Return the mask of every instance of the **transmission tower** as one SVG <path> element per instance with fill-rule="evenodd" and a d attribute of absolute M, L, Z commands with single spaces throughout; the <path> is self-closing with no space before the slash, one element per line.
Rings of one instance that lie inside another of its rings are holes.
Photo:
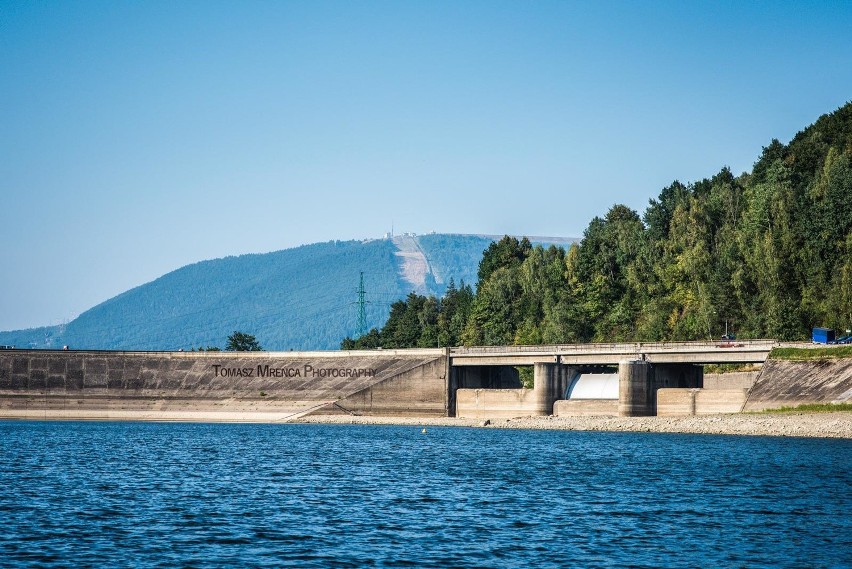
<path fill-rule="evenodd" d="M 366 306 L 363 271 L 360 274 L 360 283 L 358 291 L 358 333 L 359 337 L 366 334 L 366 319 L 365 304 Z"/>

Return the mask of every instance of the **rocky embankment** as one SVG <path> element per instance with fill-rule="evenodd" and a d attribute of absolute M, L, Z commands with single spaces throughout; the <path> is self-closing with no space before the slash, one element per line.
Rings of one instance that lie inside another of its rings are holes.
<path fill-rule="evenodd" d="M 422 427 L 437 426 L 555 430 L 588 431 L 675 433 L 765 436 L 779 436 L 852 439 L 852 412 L 743 414 L 679 417 L 529 417 L 504 420 L 482 420 L 447 418 L 425 419 L 353 416 L 343 416 L 303 417 L 296 422 L 303 423 L 344 424 L 390 424 Z"/>

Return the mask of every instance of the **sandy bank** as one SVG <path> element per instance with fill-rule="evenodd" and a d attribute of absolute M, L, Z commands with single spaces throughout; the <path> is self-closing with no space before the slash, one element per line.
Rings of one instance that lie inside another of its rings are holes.
<path fill-rule="evenodd" d="M 852 413 L 846 412 L 831 413 L 749 414 L 677 417 L 533 417 L 504 420 L 457 419 L 453 418 L 418 419 L 390 417 L 336 416 L 314 417 L 303 417 L 294 422 L 305 423 L 346 424 L 388 424 L 422 426 L 459 426 L 493 428 L 627 432 L 683 433 L 768 436 L 783 436 L 852 439 Z"/>

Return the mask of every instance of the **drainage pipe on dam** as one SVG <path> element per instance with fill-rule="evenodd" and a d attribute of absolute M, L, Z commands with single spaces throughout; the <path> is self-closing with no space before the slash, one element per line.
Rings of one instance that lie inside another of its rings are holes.
<path fill-rule="evenodd" d="M 648 362 L 641 360 L 624 360 L 619 363 L 619 388 L 618 415 L 625 417 L 654 415 L 651 386 L 651 368 Z"/>

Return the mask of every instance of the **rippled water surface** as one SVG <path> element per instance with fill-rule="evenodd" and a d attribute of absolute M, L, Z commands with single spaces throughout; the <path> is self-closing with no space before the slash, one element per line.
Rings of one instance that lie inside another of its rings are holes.
<path fill-rule="evenodd" d="M 852 567 L 852 442 L 832 440 L 647 434 L 555 432 L 444 428 L 353 426 L 24 422 L 0 422 L 0 566 L 219 567 L 223 566 L 606 567 Z"/>

